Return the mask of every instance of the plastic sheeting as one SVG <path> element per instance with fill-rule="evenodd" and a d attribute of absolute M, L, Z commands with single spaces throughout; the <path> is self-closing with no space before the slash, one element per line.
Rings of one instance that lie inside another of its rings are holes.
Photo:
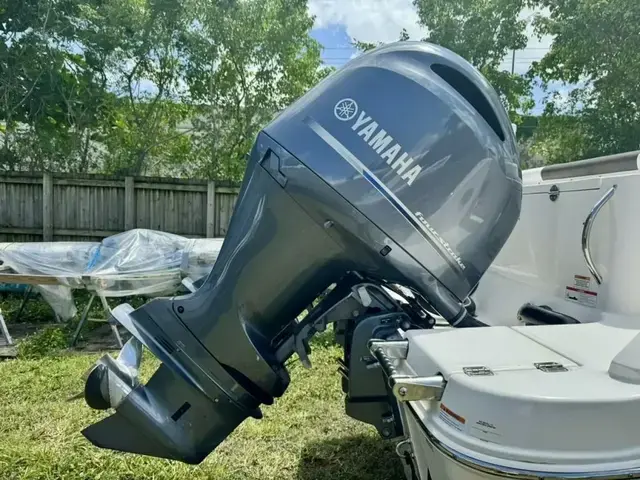
<path fill-rule="evenodd" d="M 61 319 L 68 320 L 77 313 L 71 291 L 75 288 L 89 288 L 106 297 L 120 297 L 134 295 L 156 296 L 173 293 L 180 287 L 182 278 L 188 276 L 195 280 L 207 276 L 216 260 L 224 239 L 191 239 L 168 233 L 143 229 L 136 229 L 105 238 L 101 243 L 87 242 L 18 243 L 0 244 L 0 260 L 17 273 L 55 276 L 60 282 L 61 286 L 37 286 L 39 290 Z"/>

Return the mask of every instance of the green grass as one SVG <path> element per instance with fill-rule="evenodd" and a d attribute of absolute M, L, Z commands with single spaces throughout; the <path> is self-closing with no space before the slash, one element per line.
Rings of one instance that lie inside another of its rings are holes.
<path fill-rule="evenodd" d="M 67 401 L 71 397 L 83 389 L 82 376 L 100 354 L 67 353 L 36 359 L 22 359 L 0 362 L 0 480 L 25 479 L 96 479 L 178 479 L 182 480 L 211 479 L 256 480 L 260 479 L 339 480 L 403 480 L 401 467 L 391 444 L 383 442 L 373 429 L 346 416 L 342 392 L 334 358 L 340 355 L 340 350 L 326 341 L 314 342 L 313 368 L 307 371 L 297 361 L 290 366 L 292 383 L 285 395 L 272 406 L 263 407 L 263 420 L 248 419 L 199 466 L 190 466 L 175 462 L 102 450 L 91 445 L 80 433 L 82 428 L 102 418 L 106 413 L 92 410 L 81 400 Z M 148 376 L 158 364 L 147 354 L 143 366 L 143 375 Z"/>
<path fill-rule="evenodd" d="M 6 320 L 11 323 L 51 323 L 56 321 L 54 313 L 51 307 L 45 302 L 37 291 L 33 290 L 30 295 L 30 299 L 26 304 L 18 319 L 17 315 L 23 299 L 23 294 L 9 293 L 0 293 L 0 307 Z M 79 317 L 89 300 L 91 295 L 87 290 L 73 290 L 72 293 Z M 131 296 L 133 297 L 113 298 L 106 299 L 112 307 L 121 303 L 126 302 L 136 308 L 145 303 L 148 299 L 141 296 Z M 89 314 L 89 318 L 104 318 L 104 311 L 100 301 L 97 297 L 92 304 Z"/>
<path fill-rule="evenodd" d="M 41 297 L 35 291 L 31 293 L 30 299 L 25 306 L 18 320 L 20 323 L 31 322 L 36 323 L 51 322 L 55 322 L 55 317 L 53 311 L 49 305 L 40 299 Z M 0 296 L 0 307 L 5 320 L 10 323 L 15 323 L 18 312 L 23 299 L 23 294 L 3 293 Z"/>

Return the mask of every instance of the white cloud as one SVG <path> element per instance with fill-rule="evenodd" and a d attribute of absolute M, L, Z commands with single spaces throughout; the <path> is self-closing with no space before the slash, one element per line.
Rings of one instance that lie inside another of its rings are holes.
<path fill-rule="evenodd" d="M 332 25 L 344 25 L 349 36 L 363 42 L 391 42 L 399 39 L 402 28 L 406 28 L 411 38 L 420 38 L 424 35 L 424 31 L 418 24 L 418 16 L 411 0 L 309 0 L 309 12 L 316 17 L 316 28 L 325 28 Z"/>

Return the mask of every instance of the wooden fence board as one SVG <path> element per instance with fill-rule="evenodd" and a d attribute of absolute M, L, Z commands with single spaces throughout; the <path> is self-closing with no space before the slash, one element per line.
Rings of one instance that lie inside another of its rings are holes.
<path fill-rule="evenodd" d="M 189 180 L 148 177 L 112 177 L 101 175 L 42 174 L 13 172 L 0 175 L 0 242 L 16 242 L 43 241 L 45 233 L 55 241 L 95 241 L 131 228 L 145 228 L 169 232 L 192 238 L 215 237 L 225 236 L 239 190 L 238 186 L 223 182 L 210 191 L 209 182 L 202 180 Z"/>

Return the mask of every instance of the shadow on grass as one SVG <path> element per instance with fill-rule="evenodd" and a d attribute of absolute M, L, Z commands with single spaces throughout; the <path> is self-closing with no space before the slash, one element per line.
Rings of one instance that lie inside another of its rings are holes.
<path fill-rule="evenodd" d="M 306 445 L 302 453 L 297 475 L 297 480 L 405 480 L 400 459 L 394 452 L 395 445 L 378 438 L 362 435 L 313 443 Z"/>

